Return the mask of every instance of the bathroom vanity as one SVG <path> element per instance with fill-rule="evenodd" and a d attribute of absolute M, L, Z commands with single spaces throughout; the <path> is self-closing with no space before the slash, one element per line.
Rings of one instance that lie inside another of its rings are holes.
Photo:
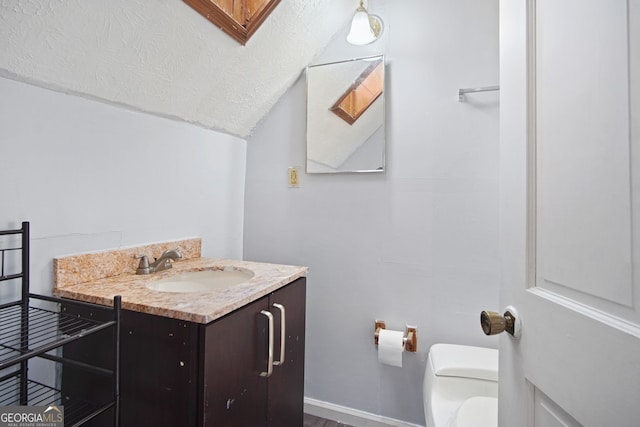
<path fill-rule="evenodd" d="M 164 425 L 187 426 L 301 426 L 303 422 L 306 268 L 239 261 L 196 258 L 175 263 L 171 270 L 154 275 L 140 276 L 130 273 L 73 284 L 58 284 L 54 292 L 59 296 L 106 305 L 110 295 L 122 295 L 121 333 L 121 415 L 121 426 L 152 426 Z M 160 292 L 152 290 L 149 285 L 157 280 L 187 271 L 226 268 L 247 269 L 255 274 L 245 282 L 208 292 Z M 106 346 L 113 341 L 107 331 L 65 348 L 65 355 L 73 355 L 107 367 L 110 362 Z M 64 395 L 104 393 L 105 385 L 95 381 L 89 384 L 82 371 L 71 368 L 64 370 L 62 383 Z M 66 313 L 96 318 L 100 315 L 97 309 L 64 307 Z"/>

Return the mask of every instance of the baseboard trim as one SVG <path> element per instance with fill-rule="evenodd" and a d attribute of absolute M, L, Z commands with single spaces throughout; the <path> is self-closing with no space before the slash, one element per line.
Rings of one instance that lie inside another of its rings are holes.
<path fill-rule="evenodd" d="M 320 417 L 337 421 L 357 427 L 425 427 L 423 426 L 373 414 L 366 412 L 306 397 L 304 399 L 304 409 L 306 413 Z"/>

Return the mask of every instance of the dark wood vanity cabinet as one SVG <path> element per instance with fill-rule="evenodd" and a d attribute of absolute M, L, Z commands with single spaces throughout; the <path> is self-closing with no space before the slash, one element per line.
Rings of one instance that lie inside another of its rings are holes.
<path fill-rule="evenodd" d="M 209 427 L 264 426 L 278 427 L 303 425 L 305 297 L 305 286 L 303 278 L 301 282 L 295 282 L 210 324 L 200 330 L 204 354 L 200 388 L 202 392 L 200 406 L 203 410 L 201 425 Z M 268 378 L 269 319 L 267 313 L 271 313 L 273 320 L 273 339 L 272 344 L 274 365 Z M 282 310 L 273 304 L 278 304 L 284 308 L 285 326 L 285 354 L 281 355 Z"/>
<path fill-rule="evenodd" d="M 302 277 L 272 293 L 242 307 L 206 325 L 124 310 L 122 314 L 121 349 L 121 426 L 170 426 L 237 427 L 241 426 L 262 427 L 294 427 L 303 425 L 306 278 Z M 64 351 L 82 351 L 84 356 L 104 360 L 104 337 L 81 348 L 77 346 Z M 63 389 L 71 390 L 86 386 L 77 372 L 63 372 Z M 284 331 L 284 355 L 281 354 L 282 312 L 286 320 Z M 272 345 L 274 366 L 268 377 L 269 349 Z M 273 341 L 269 340 L 269 316 L 273 317 Z M 98 390 L 86 390 L 90 394 Z"/>

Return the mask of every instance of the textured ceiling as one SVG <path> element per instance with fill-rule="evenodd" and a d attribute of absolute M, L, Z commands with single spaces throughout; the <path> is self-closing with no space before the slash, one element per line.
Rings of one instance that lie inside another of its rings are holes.
<path fill-rule="evenodd" d="M 86 96 L 164 116 L 176 118 L 242 137 L 248 137 L 256 125 L 313 59 L 328 43 L 334 34 L 347 24 L 358 3 L 354 0 L 283 0 L 245 46 L 240 45 L 180 0 L 0 0 L 0 75 L 25 81 L 52 89 Z"/>

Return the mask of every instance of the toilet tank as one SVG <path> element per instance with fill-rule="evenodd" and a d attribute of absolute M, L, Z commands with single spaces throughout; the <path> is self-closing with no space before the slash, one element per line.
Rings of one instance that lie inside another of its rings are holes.
<path fill-rule="evenodd" d="M 424 408 L 427 427 L 436 427 L 447 426 L 457 410 L 466 399 L 477 396 L 498 397 L 498 351 L 494 349 L 470 346 L 449 344 L 436 344 L 430 347 L 423 385 Z"/>

